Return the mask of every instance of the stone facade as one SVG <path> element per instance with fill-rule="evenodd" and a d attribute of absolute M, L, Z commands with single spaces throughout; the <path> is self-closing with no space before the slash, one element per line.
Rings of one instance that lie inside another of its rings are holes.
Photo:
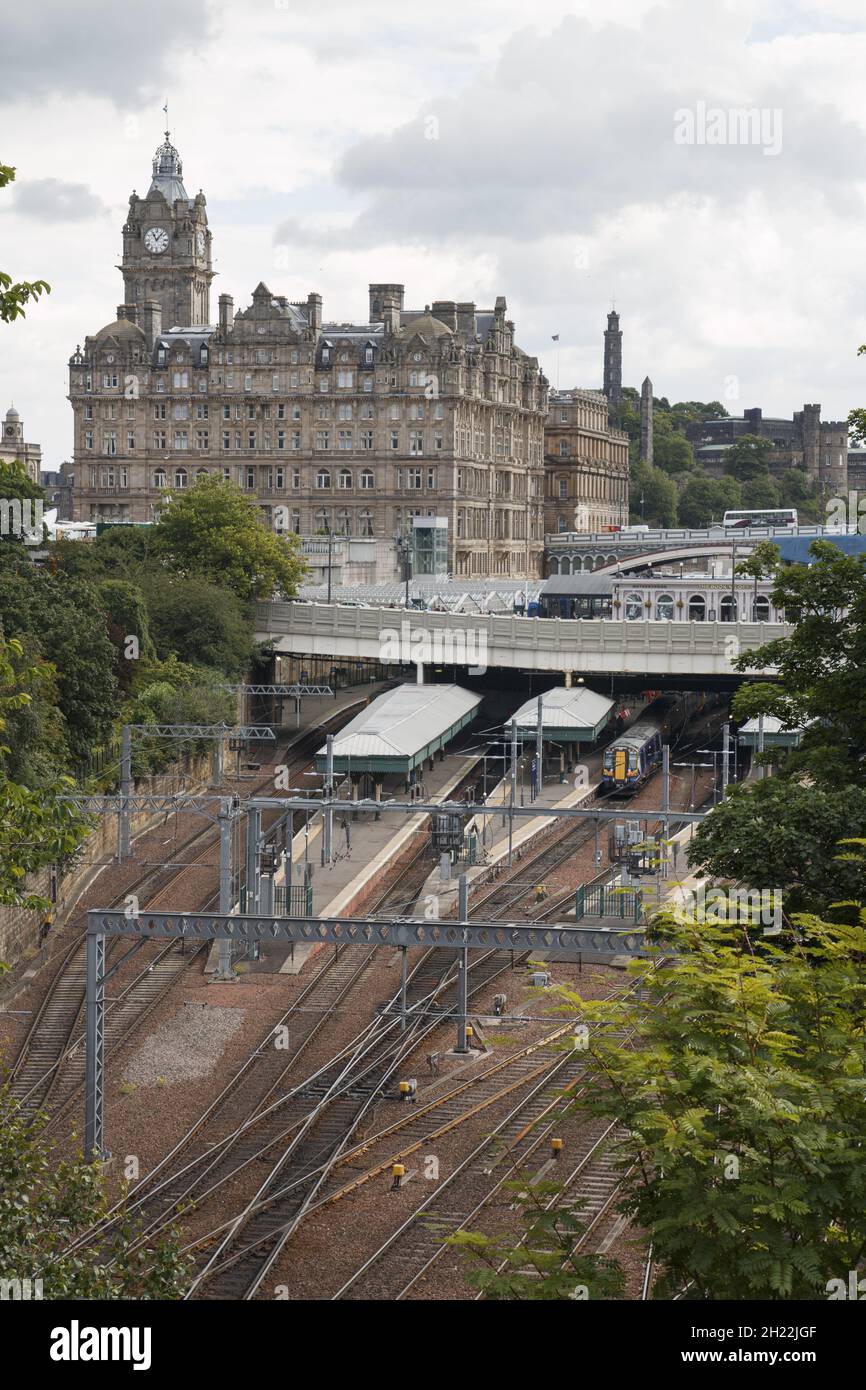
<path fill-rule="evenodd" d="M 628 524 L 629 441 L 626 432 L 609 425 L 608 401 L 605 395 L 587 389 L 550 392 L 550 406 L 545 434 L 546 489 L 545 496 L 545 531 L 549 534 L 576 531 L 595 532 Z"/>
<path fill-rule="evenodd" d="M 760 408 L 747 409 L 741 417 L 713 418 L 688 424 L 685 435 L 693 445 L 696 458 L 704 470 L 717 477 L 724 472 L 725 451 L 743 435 L 755 435 L 773 442 L 769 463 L 771 473 L 778 474 L 790 468 L 804 469 L 826 497 L 844 495 L 848 484 L 848 429 L 846 421 L 822 421 L 820 404 L 807 404 L 789 420 L 764 416 Z"/>
<path fill-rule="evenodd" d="M 41 455 L 41 445 L 34 443 L 26 442 L 24 436 L 24 427 L 18 412 L 12 404 L 7 411 L 0 430 L 0 462 L 7 463 L 18 461 L 23 465 L 32 481 L 38 483 L 40 479 Z"/>
<path fill-rule="evenodd" d="M 75 418 L 75 516 L 81 520 L 152 521 L 167 487 L 184 488 L 207 472 L 231 480 L 255 497 L 269 526 L 311 537 L 332 533 L 387 543 L 411 535 L 413 517 L 428 515 L 447 519 L 449 569 L 457 576 L 538 576 L 542 571 L 544 527 L 544 429 L 548 386 L 536 360 L 520 351 L 502 296 L 489 311 L 469 302 L 437 301 L 421 310 L 406 310 L 402 284 L 370 285 L 368 323 L 325 322 L 319 294 L 292 303 L 260 282 L 248 307 L 236 313 L 230 295 L 220 295 L 218 323 L 210 324 L 211 237 L 202 193 L 190 202 L 182 185 L 180 159 L 167 138 L 155 157 L 153 183 L 145 200 L 133 194 L 123 236 L 124 301 L 115 320 L 85 340 L 70 359 L 70 396 Z"/>

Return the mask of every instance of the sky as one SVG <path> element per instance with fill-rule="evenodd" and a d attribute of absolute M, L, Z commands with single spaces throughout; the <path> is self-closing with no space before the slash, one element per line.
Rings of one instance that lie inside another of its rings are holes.
<path fill-rule="evenodd" d="M 16 182 L 0 193 L 0 267 L 16 279 L 45 278 L 53 292 L 13 325 L 0 325 L 0 415 L 13 400 L 49 470 L 73 452 L 67 362 L 76 345 L 113 318 L 122 299 L 121 232 L 130 193 L 147 193 L 154 150 L 162 140 L 165 100 L 189 195 L 204 190 L 214 243 L 213 319 L 223 291 L 245 308 L 258 281 L 294 300 L 321 293 L 326 321 L 365 321 L 369 282 L 405 282 L 407 308 L 451 298 L 490 307 L 504 294 L 523 350 L 538 356 L 552 385 L 600 387 L 605 319 L 613 301 L 622 318 L 625 384 L 638 386 L 649 373 L 657 398 L 721 400 L 733 415 L 752 405 L 788 418 L 806 402 L 820 402 L 824 419 L 839 419 L 866 400 L 866 365 L 856 354 L 865 337 L 866 13 L 861 0 L 446 0 L 415 4 L 395 0 L 51 0 L 0 0 L 0 162 L 17 167 Z"/>

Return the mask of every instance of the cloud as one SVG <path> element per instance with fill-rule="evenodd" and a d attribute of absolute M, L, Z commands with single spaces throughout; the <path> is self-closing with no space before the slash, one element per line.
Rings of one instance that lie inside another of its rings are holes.
<path fill-rule="evenodd" d="M 749 19 L 724 6 L 695 15 L 692 0 L 651 11 L 639 27 L 598 26 L 569 15 L 548 35 L 529 30 L 511 36 L 493 72 L 478 76 L 458 94 L 428 101 L 417 116 L 388 133 L 359 139 L 340 159 L 336 176 L 346 189 L 369 200 L 354 230 L 363 245 L 385 235 L 425 241 L 489 235 L 534 240 L 540 231 L 584 233 L 629 206 L 660 205 L 682 197 L 729 207 L 759 190 L 771 204 L 817 195 L 862 208 L 851 179 L 864 178 L 863 129 L 825 100 L 812 98 L 772 51 L 776 45 L 748 46 Z M 749 143 L 677 143 L 676 128 L 689 134 L 680 112 L 691 112 L 698 130 L 702 111 L 723 111 L 728 139 L 729 111 L 761 111 L 764 131 Z M 851 55 L 849 37 L 836 36 L 832 41 Z"/>
<path fill-rule="evenodd" d="M 17 187 L 13 210 L 22 216 L 59 221 L 77 221 L 107 215 L 109 210 L 106 204 L 84 184 L 66 182 L 55 178 L 28 180 Z"/>
<path fill-rule="evenodd" d="M 146 4 L 100 0 L 39 0 L 39 4 L 4 6 L 2 48 L 5 79 L 0 85 L 0 103 L 16 103 L 23 99 L 54 94 L 106 96 L 125 110 L 133 106 L 144 91 L 152 92 L 182 49 L 205 42 L 210 24 L 208 0 L 147 0 Z"/>

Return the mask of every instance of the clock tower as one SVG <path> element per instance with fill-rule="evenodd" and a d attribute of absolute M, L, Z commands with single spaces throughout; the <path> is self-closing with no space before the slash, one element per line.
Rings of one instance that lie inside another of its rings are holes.
<path fill-rule="evenodd" d="M 162 329 L 206 325 L 210 321 L 209 288 L 213 277 L 211 235 L 207 225 L 206 200 L 201 191 L 190 201 L 182 181 L 182 161 L 166 130 L 164 143 L 158 148 L 153 159 L 152 182 L 144 199 L 133 192 L 123 233 L 123 254 L 124 302 L 136 309 L 136 321 L 141 322 L 145 303 L 149 300 L 160 303 Z"/>

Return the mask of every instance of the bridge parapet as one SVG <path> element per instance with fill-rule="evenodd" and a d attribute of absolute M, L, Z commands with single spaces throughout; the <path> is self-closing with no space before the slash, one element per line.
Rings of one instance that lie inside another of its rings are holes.
<path fill-rule="evenodd" d="M 678 621 L 572 620 L 465 614 L 283 602 L 257 604 L 256 629 L 259 640 L 272 640 L 278 652 L 341 659 L 370 659 L 397 664 L 458 665 L 479 671 L 495 668 L 588 674 L 737 677 L 733 664 L 739 654 L 791 633 L 791 626 L 779 623 L 731 623 Z M 774 675 L 773 669 L 753 674 Z"/>

